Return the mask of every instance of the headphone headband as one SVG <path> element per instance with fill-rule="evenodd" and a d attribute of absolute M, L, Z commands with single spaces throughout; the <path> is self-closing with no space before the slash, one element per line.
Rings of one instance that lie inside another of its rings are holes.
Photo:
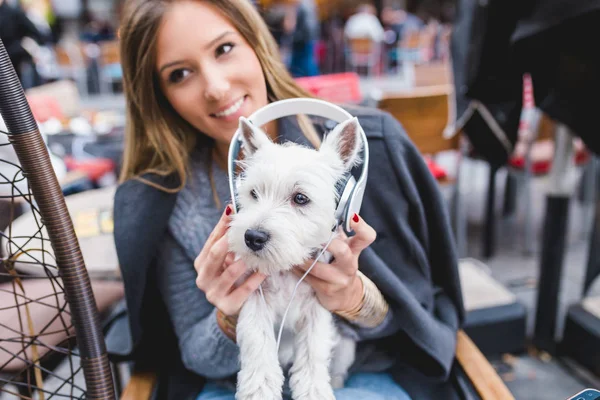
<path fill-rule="evenodd" d="M 317 116 L 333 120 L 338 123 L 342 122 L 352 117 L 352 115 L 342 108 L 336 105 L 319 99 L 303 98 L 293 98 L 274 102 L 269 104 L 254 112 L 248 119 L 256 126 L 261 126 L 278 118 L 300 114 L 304 114 Z"/>
<path fill-rule="evenodd" d="M 353 117 L 350 113 L 336 105 L 322 100 L 310 98 L 293 98 L 273 102 L 259 109 L 247 118 L 251 123 L 258 127 L 280 118 L 300 114 L 304 114 L 322 117 L 340 123 Z M 359 179 L 352 187 L 352 193 L 345 195 L 348 199 L 347 211 L 359 212 L 368 174 L 369 152 L 367 138 L 361 126 L 359 131 L 363 144 L 362 170 Z M 240 137 L 241 133 L 238 127 L 233 137 L 229 149 L 228 160 L 229 185 L 232 198 L 232 205 L 237 213 L 237 205 L 235 199 L 234 175 L 235 169 L 235 161 L 238 156 L 241 144 Z M 350 232 L 348 212 L 344 213 L 339 214 L 343 214 L 344 228 L 346 232 Z"/>

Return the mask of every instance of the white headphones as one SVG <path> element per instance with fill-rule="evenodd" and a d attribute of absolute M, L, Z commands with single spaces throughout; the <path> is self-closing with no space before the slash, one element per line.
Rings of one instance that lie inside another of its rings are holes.
<path fill-rule="evenodd" d="M 339 123 L 354 117 L 339 106 L 322 100 L 307 98 L 295 98 L 273 102 L 261 108 L 246 119 L 258 127 L 277 119 L 298 114 L 314 115 L 332 120 Z M 342 226 L 347 234 L 351 232 L 350 221 L 354 213 L 359 213 L 362 203 L 368 175 L 369 153 L 367 138 L 361 126 L 360 135 L 363 141 L 362 154 L 362 169 L 358 181 L 351 175 L 339 187 L 340 197 L 335 212 L 335 216 L 338 226 Z M 235 213 L 238 207 L 235 187 L 235 165 L 242 143 L 240 139 L 241 134 L 239 127 L 232 139 L 229 149 L 228 158 L 228 174 L 232 203 Z"/>

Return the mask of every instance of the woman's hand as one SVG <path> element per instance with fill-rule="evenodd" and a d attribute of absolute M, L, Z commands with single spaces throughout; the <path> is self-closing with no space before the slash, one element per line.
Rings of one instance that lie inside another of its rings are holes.
<path fill-rule="evenodd" d="M 237 317 L 242 306 L 248 298 L 259 286 L 266 276 L 259 273 L 254 273 L 238 286 L 235 286 L 236 281 L 246 273 L 247 269 L 245 264 L 242 260 L 234 261 L 234 255 L 228 252 L 228 241 L 226 235 L 231 217 L 232 208 L 229 204 L 221 218 L 211 233 L 204 246 L 193 264 L 198 274 L 196 281 L 197 286 L 205 293 L 207 300 L 226 316 Z"/>
<path fill-rule="evenodd" d="M 334 261 L 330 264 L 317 262 L 304 281 L 310 284 L 315 291 L 318 299 L 323 306 L 331 312 L 351 310 L 358 306 L 362 300 L 363 292 L 362 280 L 357 275 L 359 254 L 376 239 L 376 231 L 356 214 L 352 218 L 351 227 L 356 233 L 352 238 L 348 238 L 343 232 L 339 237 L 332 240 L 327 250 L 333 255 Z M 297 266 L 293 271 L 298 277 L 302 277 L 315 260 L 310 260 L 302 266 Z"/>

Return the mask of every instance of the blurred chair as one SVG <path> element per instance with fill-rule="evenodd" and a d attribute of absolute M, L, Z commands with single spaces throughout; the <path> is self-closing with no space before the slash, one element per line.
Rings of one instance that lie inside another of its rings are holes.
<path fill-rule="evenodd" d="M 366 71 L 366 76 L 370 76 L 373 74 L 373 70 L 379 65 L 381 57 L 381 44 L 369 38 L 354 38 L 350 39 L 347 39 L 348 47 L 348 55 L 347 57 L 348 69 L 353 72 L 358 72 L 362 69 Z"/>
<path fill-rule="evenodd" d="M 413 65 L 414 69 L 414 86 L 419 87 L 447 85 L 452 83 L 452 71 L 450 63 L 446 61 L 440 61 L 438 62 L 425 63 Z"/>
<path fill-rule="evenodd" d="M 524 219 L 523 223 L 524 237 L 524 246 L 523 251 L 525 255 L 531 255 L 534 250 L 535 237 L 533 207 L 531 192 L 532 178 L 546 176 L 551 170 L 554 153 L 554 142 L 555 122 L 536 108 L 529 123 L 528 133 L 521 136 L 509 161 L 508 169 L 507 186 L 505 193 L 504 215 L 510 215 L 514 210 L 509 208 L 510 200 L 505 197 L 517 194 L 510 191 L 514 189 L 508 185 L 516 184 L 522 188 L 524 203 Z M 586 165 L 590 159 L 590 154 L 579 138 L 573 138 L 575 154 L 573 162 L 578 168 Z M 593 190 L 593 186 L 586 188 L 583 181 L 583 190 Z M 582 221 L 583 226 L 589 225 L 589 221 Z M 591 196 L 585 196 L 587 200 Z"/>
<path fill-rule="evenodd" d="M 466 218 L 462 215 L 462 211 L 459 186 L 460 164 L 462 155 L 460 135 L 458 133 L 450 135 L 445 134 L 453 123 L 451 107 L 453 92 L 452 85 L 441 85 L 414 89 L 409 92 L 397 94 L 385 94 L 383 98 L 379 100 L 378 108 L 388 112 L 400 122 L 412 141 L 423 156 L 432 174 L 440 185 L 453 185 L 452 206 L 455 231 L 459 254 L 464 254 L 466 246 Z M 443 168 L 435 163 L 434 157 L 442 152 L 454 152 L 457 157 L 455 172 L 451 175 Z"/>
<path fill-rule="evenodd" d="M 99 62 L 99 72 L 101 84 L 101 89 L 103 93 L 113 93 L 113 84 L 122 82 L 122 73 L 118 41 L 99 42 L 100 51 Z"/>
<path fill-rule="evenodd" d="M 84 51 L 83 45 L 77 42 L 68 41 L 64 41 L 58 43 L 54 48 L 54 50 L 59 68 L 59 73 L 62 79 L 71 79 L 75 81 L 78 89 L 81 96 L 85 96 L 89 93 L 87 67 L 88 67 L 88 61 Z"/>
<path fill-rule="evenodd" d="M 397 59 L 400 64 L 407 63 L 421 63 L 421 38 L 420 31 L 414 30 L 409 30 L 404 32 L 397 44 Z"/>
<path fill-rule="evenodd" d="M 69 323 L 65 330 L 64 321 L 70 321 L 69 305 L 61 294 L 59 283 L 46 278 L 42 279 L 38 277 L 34 279 L 22 279 L 21 286 L 14 287 L 12 281 L 0 284 L 0 304 L 4 305 L 0 316 L 0 325 L 4 328 L 0 338 L 1 345 L 0 362 L 2 373 L 7 374 L 19 373 L 28 368 L 33 358 L 33 350 L 37 353 L 35 358 L 44 359 L 56 347 L 74 336 L 73 326 Z M 114 281 L 93 280 L 91 283 L 99 313 L 106 314 L 114 304 L 125 296 L 122 282 Z M 31 319 L 30 333 L 21 332 L 23 322 L 19 318 L 25 315 Z M 43 337 L 37 344 L 37 349 L 31 342 L 36 333 Z M 24 334 L 18 339 L 13 338 L 21 333 Z M 54 297 L 58 296 L 63 298 L 57 301 Z"/>

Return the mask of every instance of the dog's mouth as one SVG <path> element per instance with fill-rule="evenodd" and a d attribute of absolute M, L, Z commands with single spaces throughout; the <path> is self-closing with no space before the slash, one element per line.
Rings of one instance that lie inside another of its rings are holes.
<path fill-rule="evenodd" d="M 267 255 L 267 251 L 254 252 L 248 251 L 242 258 L 246 264 L 247 268 L 254 272 L 259 272 L 265 275 L 270 276 L 282 272 L 290 270 L 292 266 L 279 263 L 275 263 L 271 261 Z"/>

